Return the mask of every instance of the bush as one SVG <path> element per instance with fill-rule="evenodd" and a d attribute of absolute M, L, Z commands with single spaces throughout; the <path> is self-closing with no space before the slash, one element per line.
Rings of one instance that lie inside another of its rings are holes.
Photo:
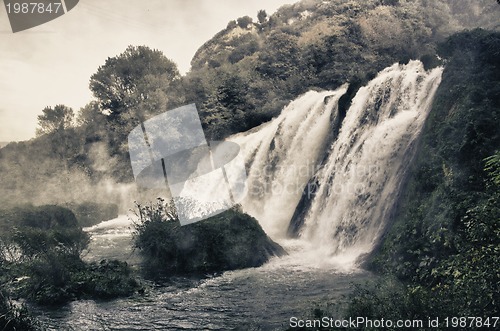
<path fill-rule="evenodd" d="M 44 258 L 38 259 L 29 263 L 26 268 L 29 278 L 25 279 L 18 290 L 19 294 L 40 305 L 59 305 L 75 299 L 109 299 L 131 295 L 142 288 L 132 273 L 127 263 L 115 260 L 103 260 L 99 263 L 87 264 L 75 256 L 55 254 L 47 254 Z"/>
<path fill-rule="evenodd" d="M 251 24 L 253 22 L 252 18 L 248 16 L 244 16 L 237 19 L 237 23 L 242 29 L 246 29 L 250 23 Z"/>
<path fill-rule="evenodd" d="M 70 210 L 59 206 L 47 205 L 35 207 L 30 205 L 25 205 L 6 210 L 0 211 L 0 227 L 3 231 L 0 234 L 0 238 L 2 242 L 0 246 L 3 250 L 13 246 L 17 247 L 20 251 L 21 257 L 25 259 L 31 259 L 50 251 L 53 250 L 66 254 L 71 254 L 77 256 L 86 248 L 90 239 L 89 235 L 83 231 L 79 226 L 75 216 Z"/>
<path fill-rule="evenodd" d="M 432 293 L 422 287 L 402 284 L 398 280 L 389 278 L 384 278 L 374 282 L 371 284 L 357 285 L 350 297 L 350 301 L 345 318 L 352 318 L 363 317 L 373 320 L 390 320 L 394 321 L 403 320 L 423 320 L 425 325 L 429 317 L 433 317 L 460 316 L 452 313 L 451 307 L 441 307 L 442 302 L 441 293 Z M 381 328 L 367 328 L 363 327 L 358 330 L 377 330 Z M 437 304 L 440 310 L 435 310 Z M 394 328 L 388 328 L 390 331 Z"/>
<path fill-rule="evenodd" d="M 92 263 L 88 265 L 84 273 L 77 275 L 75 281 L 79 286 L 78 291 L 80 297 L 89 297 L 95 299 L 109 299 L 131 295 L 138 291 L 142 291 L 141 285 L 135 278 L 130 268 L 126 262 L 115 260 L 103 260 L 98 263 Z"/>
<path fill-rule="evenodd" d="M 2 289 L 0 289 L 0 329 L 3 331 L 14 331 L 19 330 L 30 331 L 39 330 L 41 329 L 38 322 L 30 315 L 25 306 L 17 306 L 12 303 L 8 297 L 7 293 Z"/>
<path fill-rule="evenodd" d="M 56 228 L 73 228 L 78 226 L 78 222 L 73 212 L 66 208 L 54 205 L 45 205 L 39 206 L 25 205 L 21 205 L 5 210 L 0 210 L 0 224 L 7 227 L 29 227 L 44 230 Z"/>
<path fill-rule="evenodd" d="M 21 296 L 42 305 L 55 305 L 65 303 L 76 298 L 76 294 L 74 290 L 73 275 L 76 273 L 85 271 L 86 264 L 77 256 L 73 255 L 61 254 L 54 251 L 50 251 L 41 256 L 24 264 L 25 275 L 28 277 L 22 282 L 20 287 L 17 291 Z"/>
<path fill-rule="evenodd" d="M 108 299 L 132 294 L 141 287 L 133 276 L 129 267 L 125 262 L 115 261 L 103 261 L 99 264 L 87 264 L 81 258 L 81 253 L 87 246 L 90 239 L 88 234 L 82 231 L 73 213 L 65 208 L 54 206 L 24 206 L 1 212 L 0 224 L 5 224 L 5 232 L 0 233 L 0 268 L 0 285 L 18 277 L 23 278 L 12 290 L 19 296 L 42 305 L 59 305 L 78 298 Z"/>

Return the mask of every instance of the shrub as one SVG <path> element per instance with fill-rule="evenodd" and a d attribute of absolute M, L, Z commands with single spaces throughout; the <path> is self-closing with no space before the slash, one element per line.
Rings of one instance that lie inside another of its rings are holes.
<path fill-rule="evenodd" d="M 131 295 L 142 288 L 140 284 L 135 278 L 130 268 L 126 262 L 115 260 L 103 260 L 98 263 L 93 263 L 89 264 L 84 272 L 75 276 L 75 283 L 80 286 L 78 288 L 79 296 L 88 297 L 95 299 L 109 299 Z"/>
<path fill-rule="evenodd" d="M 106 299 L 133 294 L 140 286 L 126 263 L 118 261 L 103 261 L 99 264 L 87 264 L 81 258 L 81 253 L 88 245 L 90 238 L 79 226 L 73 213 L 65 208 L 54 206 L 21 206 L 0 213 L 0 219 L 5 226 L 6 231 L 1 233 L 0 246 L 0 285 L 20 276 L 23 280 L 15 284 L 13 290 L 19 296 L 42 305 L 56 305 L 80 298 L 91 298 Z"/>
<path fill-rule="evenodd" d="M 59 305 L 75 299 L 109 299 L 131 295 L 142 288 L 126 262 L 114 260 L 103 260 L 99 263 L 87 264 L 77 257 L 69 255 L 48 254 L 44 257 L 31 262 L 26 268 L 29 277 L 23 283 L 18 293 L 30 300 L 42 305 Z"/>
<path fill-rule="evenodd" d="M 39 330 L 41 329 L 38 322 L 31 316 L 25 306 L 17 306 L 12 303 L 9 298 L 6 292 L 2 289 L 0 289 L 0 329 L 3 331 L 14 331 L 19 330 L 30 331 Z"/>
<path fill-rule="evenodd" d="M 244 16 L 237 19 L 237 23 L 242 29 L 246 29 L 250 23 L 251 24 L 253 22 L 252 18 L 248 16 Z"/>

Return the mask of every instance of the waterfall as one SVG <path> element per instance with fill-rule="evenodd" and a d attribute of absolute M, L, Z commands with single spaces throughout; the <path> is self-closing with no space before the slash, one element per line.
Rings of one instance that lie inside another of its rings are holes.
<path fill-rule="evenodd" d="M 245 157 L 247 172 L 247 197 L 242 204 L 245 211 L 259 220 L 265 231 L 274 238 L 285 237 L 287 227 L 295 208 L 301 197 L 302 191 L 324 157 L 324 150 L 328 148 L 327 142 L 331 136 L 333 129 L 339 122 L 337 107 L 338 100 L 347 90 L 347 84 L 335 91 L 317 92 L 311 91 L 294 101 L 283 110 L 279 117 L 248 132 L 233 136 L 230 140 L 239 144 Z"/>
<path fill-rule="evenodd" d="M 266 232 L 276 239 L 284 237 L 296 208 L 304 193 L 310 198 L 303 212 L 302 226 L 299 231 L 299 240 L 308 247 L 324 256 L 337 256 L 351 252 L 356 257 L 371 250 L 384 228 L 412 156 L 415 144 L 429 111 L 433 98 L 441 79 L 442 68 L 425 71 L 421 62 L 412 61 L 405 65 L 396 64 L 383 70 L 371 81 L 357 92 L 343 120 L 339 119 L 337 106 L 339 98 L 346 93 L 347 87 L 343 86 L 335 91 L 317 92 L 311 91 L 294 101 L 274 120 L 248 132 L 236 135 L 229 139 L 241 145 L 247 167 L 249 192 L 242 204 L 244 210 L 258 219 Z"/>
<path fill-rule="evenodd" d="M 405 66 L 395 65 L 382 71 L 378 76 L 365 87 L 361 88 L 354 98 L 341 127 L 338 137 L 332 145 L 330 154 L 324 166 L 316 175 L 320 186 L 315 195 L 305 221 L 301 236 L 318 247 L 326 248 L 333 254 L 352 248 L 360 252 L 368 252 L 375 242 L 384 226 L 412 154 L 412 146 L 421 130 L 440 80 L 442 69 L 435 69 L 429 73 L 425 72 L 421 63 L 414 61 Z"/>

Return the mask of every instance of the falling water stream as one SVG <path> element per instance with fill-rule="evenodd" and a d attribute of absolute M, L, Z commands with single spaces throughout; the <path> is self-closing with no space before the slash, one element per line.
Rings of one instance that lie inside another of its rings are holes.
<path fill-rule="evenodd" d="M 378 76 L 358 91 L 344 119 L 339 115 L 338 100 L 347 92 L 347 85 L 334 91 L 308 92 L 287 106 L 277 118 L 247 132 L 236 135 L 228 139 L 239 144 L 246 164 L 248 193 L 242 204 L 243 210 L 258 219 L 265 231 L 288 251 L 289 256 L 274 258 L 262 267 L 228 272 L 216 277 L 199 280 L 178 278 L 162 285 L 151 285 L 147 295 L 106 302 L 77 301 L 54 311 L 40 311 L 41 317 L 50 330 L 92 330 L 285 330 L 292 316 L 306 318 L 317 304 L 326 302 L 343 303 L 350 291 L 350 284 L 366 280 L 371 275 L 357 267 L 358 258 L 372 249 L 384 228 L 409 164 L 436 90 L 440 83 L 442 68 L 425 71 L 420 61 L 412 61 L 405 65 L 394 65 L 380 72 Z M 131 247 L 131 220 L 126 215 L 86 229 L 93 237 L 87 259 L 118 258 L 137 266 L 140 260 Z M 302 218 L 296 239 L 286 237 L 289 224 L 303 195 L 308 195 L 308 203 L 302 206 Z"/>

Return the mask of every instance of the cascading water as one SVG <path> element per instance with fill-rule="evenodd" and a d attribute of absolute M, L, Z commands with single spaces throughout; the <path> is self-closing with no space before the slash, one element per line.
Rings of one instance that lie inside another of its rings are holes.
<path fill-rule="evenodd" d="M 307 256 L 321 258 L 343 253 L 350 256 L 350 261 L 371 250 L 385 224 L 412 155 L 413 147 L 429 111 L 432 100 L 441 78 L 442 68 L 425 71 L 421 62 L 412 61 L 405 65 L 394 65 L 384 70 L 366 86 L 357 92 L 338 132 L 336 125 L 338 99 L 347 91 L 345 86 L 333 92 L 309 92 L 286 107 L 278 118 L 250 132 L 235 136 L 231 139 L 240 144 L 246 157 L 249 174 L 249 194 L 242 204 L 245 211 L 257 218 L 268 233 L 275 238 L 283 236 L 303 192 L 312 193 L 300 233 L 300 240 L 312 253 Z M 331 133 L 337 131 L 338 135 L 334 137 Z M 308 187 L 313 182 L 314 188 Z"/>
<path fill-rule="evenodd" d="M 234 136 L 230 139 L 240 145 L 243 153 L 246 157 L 248 198 L 244 200 L 242 204 L 245 211 L 257 218 L 266 232 L 275 238 L 280 238 L 285 236 L 288 224 L 305 186 L 324 156 L 324 150 L 328 147 L 327 143 L 332 133 L 333 129 L 339 122 L 337 108 L 338 100 L 348 90 L 345 85 L 335 91 L 318 92 L 310 91 L 292 103 L 282 111 L 281 115 L 272 121 L 246 133 Z"/>
<path fill-rule="evenodd" d="M 442 70 L 439 68 L 427 73 L 420 62 L 414 61 L 405 66 L 395 65 L 383 71 L 365 87 L 361 88 L 353 100 L 338 136 L 331 148 L 330 155 L 324 167 L 316 176 L 320 185 L 305 220 L 302 237 L 320 248 L 326 248 L 328 253 L 337 253 L 352 249 L 359 253 L 366 253 L 372 248 L 385 224 L 412 155 L 412 146 L 418 136 L 430 108 L 431 102 L 440 81 Z"/>

